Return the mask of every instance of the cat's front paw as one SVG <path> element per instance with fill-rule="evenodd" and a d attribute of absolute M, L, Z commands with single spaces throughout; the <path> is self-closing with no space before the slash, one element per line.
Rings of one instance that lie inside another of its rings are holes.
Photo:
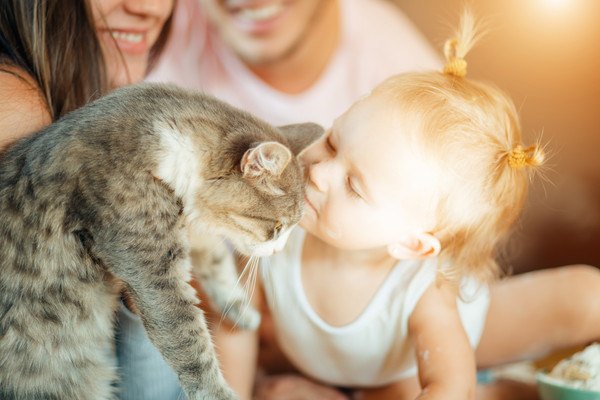
<path fill-rule="evenodd" d="M 260 313 L 253 307 L 249 305 L 246 301 L 240 300 L 235 300 L 227 305 L 223 311 L 223 316 L 235 326 L 245 330 L 253 330 L 257 329 L 260 323 L 261 319 Z"/>
<path fill-rule="evenodd" d="M 239 400 L 239 396 L 231 389 L 228 387 L 222 387 L 215 391 L 210 393 L 206 391 L 195 392 L 188 395 L 188 400 Z"/>
<path fill-rule="evenodd" d="M 219 400 L 239 400 L 239 396 L 232 390 L 229 388 L 224 388 L 224 389 L 218 392 L 214 398 L 214 399 Z"/>

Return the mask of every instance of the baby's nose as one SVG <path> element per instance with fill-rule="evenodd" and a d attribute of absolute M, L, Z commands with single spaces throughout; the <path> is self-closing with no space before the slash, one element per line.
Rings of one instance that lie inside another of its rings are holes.
<path fill-rule="evenodd" d="M 319 191 L 323 192 L 325 188 L 325 182 L 323 178 L 323 174 L 321 171 L 322 169 L 320 163 L 309 165 L 308 170 L 308 178 L 313 187 Z"/>
<path fill-rule="evenodd" d="M 327 162 L 318 162 L 320 163 L 315 163 L 309 166 L 309 178 L 311 182 L 317 190 L 321 192 L 325 192 L 328 187 L 327 183 L 331 176 L 330 170 L 329 166 Z"/>

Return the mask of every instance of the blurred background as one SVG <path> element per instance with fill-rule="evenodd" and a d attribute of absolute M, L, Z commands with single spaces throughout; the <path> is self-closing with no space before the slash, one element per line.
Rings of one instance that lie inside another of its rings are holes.
<path fill-rule="evenodd" d="M 464 4 L 469 4 L 478 18 L 486 19 L 490 30 L 467 57 L 470 77 L 491 81 L 511 95 L 521 115 L 525 144 L 533 143 L 540 135 L 551 156 L 542 178 L 535 177 L 526 210 L 509 240 L 503 264 L 516 272 L 576 263 L 584 263 L 600 266 L 600 0 L 453 0 L 391 0 L 399 6 L 437 48 L 441 49 L 444 41 L 457 23 L 459 14 Z"/>

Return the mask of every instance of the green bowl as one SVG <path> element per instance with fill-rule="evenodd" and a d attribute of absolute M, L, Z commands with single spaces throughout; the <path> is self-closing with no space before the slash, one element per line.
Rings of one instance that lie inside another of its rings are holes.
<path fill-rule="evenodd" d="M 600 400 L 600 391 L 594 391 L 568 386 L 562 383 L 554 378 L 550 377 L 545 373 L 538 373 L 536 377 L 540 396 L 542 400 Z"/>

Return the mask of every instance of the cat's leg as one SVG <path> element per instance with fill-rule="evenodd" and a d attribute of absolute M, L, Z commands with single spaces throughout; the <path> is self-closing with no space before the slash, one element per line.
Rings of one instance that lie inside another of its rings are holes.
<path fill-rule="evenodd" d="M 158 229 L 155 235 L 131 235 L 131 232 L 111 231 L 112 241 L 102 251 L 102 255 L 111 271 L 124 281 L 136 305 L 150 340 L 176 372 L 184 390 L 190 400 L 232 400 L 238 398 L 225 382 L 219 367 L 212 342 L 203 313 L 197 306 L 199 302 L 194 289 L 185 281 L 191 267 L 184 231 L 165 231 L 158 233 Z"/>
<path fill-rule="evenodd" d="M 120 400 L 185 400 L 186 396 L 175 372 L 166 362 L 160 353 L 150 341 L 144 327 L 140 316 L 129 310 L 124 304 L 120 304 L 117 314 L 117 323 L 115 341 L 119 369 L 118 393 Z"/>
<path fill-rule="evenodd" d="M 194 275 L 200 280 L 203 289 L 215 307 L 233 324 L 243 329 L 256 329 L 260 322 L 260 314 L 250 305 L 250 301 L 243 286 L 243 281 L 239 279 L 233 255 L 222 239 L 213 235 L 194 232 L 190 234 L 191 254 Z M 258 272 L 250 270 L 250 275 Z"/>

